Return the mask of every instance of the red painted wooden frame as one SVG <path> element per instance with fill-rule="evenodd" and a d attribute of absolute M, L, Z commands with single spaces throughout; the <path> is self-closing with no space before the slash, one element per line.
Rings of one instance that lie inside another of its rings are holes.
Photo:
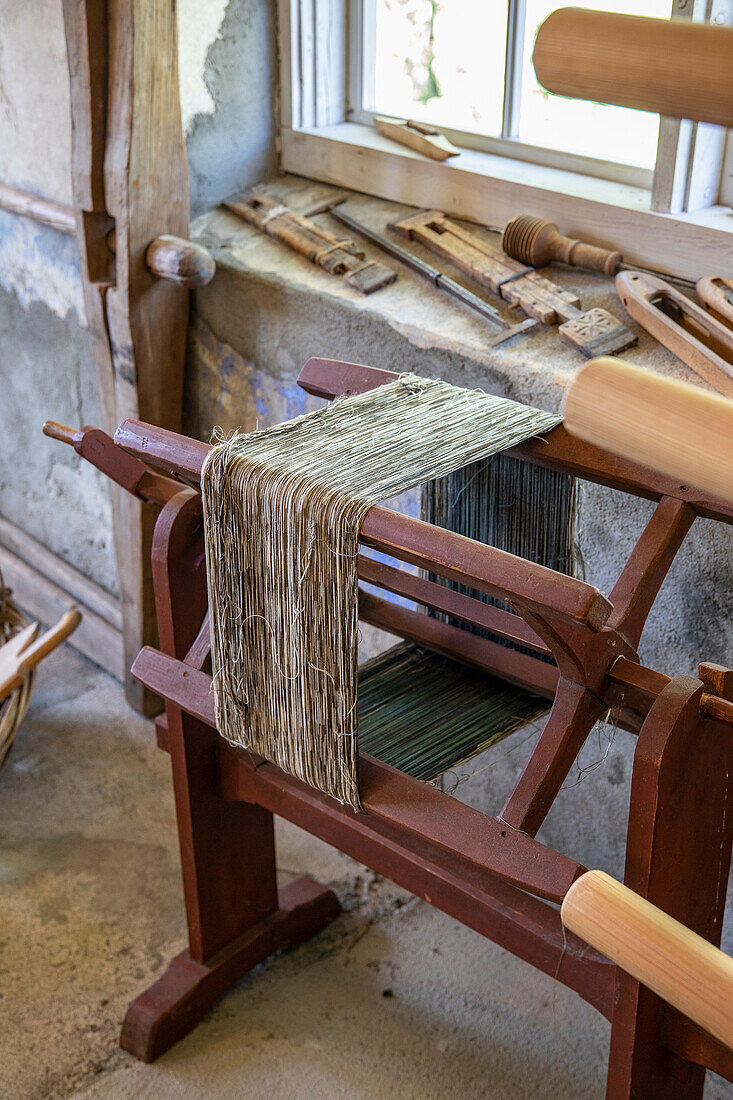
<path fill-rule="evenodd" d="M 136 677 L 166 700 L 166 716 L 158 721 L 158 743 L 171 754 L 190 948 L 172 962 L 164 976 L 129 1006 L 121 1044 L 140 1058 L 151 1061 L 186 1033 L 231 983 L 278 947 L 312 935 L 339 912 L 332 893 L 304 879 L 276 892 L 272 814 L 281 815 L 394 880 L 572 988 L 613 1022 L 607 1096 L 700 1098 L 706 1066 L 733 1080 L 733 1054 L 562 928 L 556 904 L 584 867 L 533 839 L 594 722 L 611 709 L 619 723 L 638 734 L 629 813 L 626 882 L 714 943 L 719 943 L 733 836 L 733 815 L 726 813 L 733 763 L 733 672 L 703 664 L 699 679 L 669 677 L 639 664 L 636 650 L 644 622 L 677 551 L 697 514 L 733 523 L 731 507 L 573 439 L 560 427 L 510 453 L 659 502 L 607 601 L 592 586 L 463 537 L 381 508 L 372 508 L 363 522 L 362 543 L 510 602 L 518 617 L 361 555 L 358 572 L 363 580 L 522 643 L 554 664 L 509 649 L 364 592 L 359 608 L 362 619 L 542 693 L 554 702 L 538 744 L 496 820 L 365 755 L 359 757 L 364 814 L 357 814 L 260 759 L 229 745 L 216 735 L 211 688 L 199 476 L 208 446 L 138 422 L 124 422 L 113 441 L 92 428 L 76 433 L 75 448 L 129 491 L 162 505 L 153 544 L 153 570 L 161 650 L 143 649 L 132 667 Z M 388 372 L 326 360 L 309 360 L 298 379 L 305 390 L 324 397 L 363 391 L 396 378 Z"/>

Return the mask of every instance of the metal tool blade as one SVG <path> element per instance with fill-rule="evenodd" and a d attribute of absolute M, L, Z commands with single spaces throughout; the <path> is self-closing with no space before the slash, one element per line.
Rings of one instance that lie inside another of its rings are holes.
<path fill-rule="evenodd" d="M 462 285 L 383 235 L 360 222 L 342 209 L 343 200 L 337 201 L 327 209 L 330 215 L 349 228 L 365 237 L 417 273 L 427 278 L 439 289 L 444 291 L 478 313 L 500 330 L 487 338 L 487 346 L 494 346 L 537 326 L 538 322 L 532 318 L 528 318 L 516 324 L 508 323 L 497 309 Z"/>

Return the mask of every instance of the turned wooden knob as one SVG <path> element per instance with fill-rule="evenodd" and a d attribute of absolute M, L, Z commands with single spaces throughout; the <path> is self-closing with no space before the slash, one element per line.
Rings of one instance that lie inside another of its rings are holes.
<path fill-rule="evenodd" d="M 161 235 L 153 240 L 146 250 L 146 265 L 151 273 L 185 287 L 198 287 L 207 285 L 213 278 L 215 271 L 215 261 L 207 249 L 197 243 L 171 235 Z"/>
<path fill-rule="evenodd" d="M 67 444 L 73 446 L 76 440 L 78 434 L 76 429 L 53 420 L 46 420 L 42 427 L 43 434 L 48 437 Z"/>
<path fill-rule="evenodd" d="M 502 248 L 511 257 L 530 266 L 541 267 L 554 260 L 575 266 L 601 271 L 608 275 L 615 275 L 621 265 L 623 257 L 619 252 L 611 252 L 562 235 L 555 224 L 530 215 L 518 215 L 507 223 L 502 236 Z"/>

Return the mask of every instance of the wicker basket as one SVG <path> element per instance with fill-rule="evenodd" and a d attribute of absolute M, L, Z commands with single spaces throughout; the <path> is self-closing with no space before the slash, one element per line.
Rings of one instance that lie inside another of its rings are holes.
<path fill-rule="evenodd" d="M 35 672 L 31 671 L 24 679 L 22 685 L 0 701 L 0 772 L 6 763 L 18 728 L 27 711 L 31 695 Z M 5 644 L 10 638 L 27 625 L 27 621 L 12 601 L 10 589 L 6 588 L 0 572 L 0 646 Z"/>

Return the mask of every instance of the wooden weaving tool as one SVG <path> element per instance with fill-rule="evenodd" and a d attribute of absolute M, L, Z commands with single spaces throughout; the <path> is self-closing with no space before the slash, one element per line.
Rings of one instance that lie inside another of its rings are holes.
<path fill-rule="evenodd" d="M 733 504 L 733 402 L 726 398 L 620 361 L 601 358 L 589 363 L 579 372 L 566 394 L 564 408 L 566 427 L 577 437 L 603 446 L 613 453 L 642 460 L 655 470 L 713 493 Z"/>
<path fill-rule="evenodd" d="M 530 267 L 517 261 L 438 211 L 423 211 L 393 224 L 391 228 L 417 241 L 454 263 L 457 267 L 500 296 L 512 307 L 516 307 L 545 324 L 558 324 L 561 336 L 587 357 L 617 353 L 636 343 L 637 337 L 606 310 L 597 308 L 582 312 L 578 296 L 560 288 Z"/>
<path fill-rule="evenodd" d="M 696 285 L 697 294 L 703 306 L 715 319 L 733 329 L 733 279 L 716 276 L 701 278 Z"/>
<path fill-rule="evenodd" d="M 667 282 L 649 273 L 624 271 L 616 276 L 616 286 L 622 302 L 631 316 L 694 371 L 726 396 L 733 397 L 733 332 Z"/>
<path fill-rule="evenodd" d="M 5 588 L 0 574 L 0 770 L 5 765 L 18 728 L 27 710 L 30 700 L 36 666 L 74 632 L 82 617 L 76 608 L 69 609 L 51 629 L 38 638 L 39 626 L 38 622 L 27 623 L 10 598 L 10 590 Z"/>
<path fill-rule="evenodd" d="M 360 617 L 415 645 L 553 700 L 551 713 L 522 774 L 497 818 L 489 817 L 365 753 L 360 758 L 360 791 L 366 813 L 355 813 L 268 763 L 224 742 L 214 731 L 201 503 L 197 488 L 208 445 L 138 422 L 126 421 L 113 441 L 92 429 L 55 429 L 121 486 L 162 504 L 152 553 L 161 650 L 144 648 L 133 665 L 136 677 L 166 698 L 166 715 L 157 722 L 158 743 L 171 754 L 190 945 L 128 1010 L 121 1045 L 142 1059 L 152 1060 L 187 1033 L 225 990 L 275 949 L 313 934 L 339 913 L 334 894 L 305 879 L 276 891 L 272 814 L 280 815 L 353 856 L 565 984 L 612 1021 L 608 1097 L 700 1100 L 707 1066 L 733 1080 L 730 1020 L 711 996 L 728 980 L 725 961 L 709 947 L 719 944 L 733 837 L 733 816 L 728 812 L 733 771 L 733 672 L 703 664 L 698 677 L 668 677 L 639 663 L 636 651 L 647 615 L 686 534 L 697 515 L 733 524 L 733 506 L 572 438 L 561 426 L 512 450 L 513 456 L 652 500 L 657 506 L 607 600 L 586 583 L 451 532 L 376 506 L 367 513 L 361 529 L 361 544 L 511 603 L 519 617 L 360 555 L 359 570 L 365 580 L 466 621 L 478 619 L 500 635 L 521 639 L 547 662 L 372 595 L 360 601 Z M 680 953 L 677 980 L 668 983 L 668 967 L 631 957 L 618 943 L 604 946 L 628 972 L 563 928 L 556 904 L 566 900 L 566 919 L 589 931 L 608 885 L 572 859 L 534 839 L 592 727 L 610 709 L 616 722 L 637 735 L 626 846 L 626 889 L 613 885 L 625 915 L 615 932 L 652 926 Z M 327 360 L 309 360 L 298 379 L 306 391 L 326 398 L 363 391 L 396 379 L 395 373 Z M 706 989 L 693 979 L 698 940 L 683 944 L 687 933 L 664 923 L 658 908 L 706 942 L 715 975 Z M 655 988 L 701 1022 L 686 1018 L 651 989 Z M 637 894 L 656 908 L 633 913 Z M 97 448 L 84 447 L 87 431 L 97 440 Z"/>
<path fill-rule="evenodd" d="M 513 258 L 534 267 L 541 267 L 553 261 L 603 272 L 607 275 L 616 275 L 623 259 L 621 253 L 600 248 L 560 234 L 555 224 L 531 215 L 517 215 L 508 222 L 503 231 L 501 244 L 504 252 Z"/>
<path fill-rule="evenodd" d="M 412 270 L 430 280 L 435 286 L 463 303 L 500 330 L 487 338 L 487 346 L 495 346 L 521 333 L 535 328 L 538 322 L 530 318 L 516 324 L 506 321 L 496 309 L 463 286 L 410 252 L 402 248 L 385 236 L 356 220 L 348 211 L 344 209 L 341 200 L 327 206 L 328 211 L 331 216 L 349 228 L 362 235 L 399 260 Z"/>
<path fill-rule="evenodd" d="M 367 261 L 364 252 L 353 241 L 340 239 L 327 230 L 321 228 L 308 218 L 295 213 L 263 193 L 253 192 L 237 200 L 224 203 L 225 207 L 245 220 L 296 251 L 331 274 L 342 276 L 347 284 L 362 294 L 370 294 L 396 281 L 397 274 L 375 261 Z"/>
<path fill-rule="evenodd" d="M 673 19 L 659 19 L 578 9 L 570 7 L 554 10 L 539 28 L 532 58 L 539 83 L 555 94 L 645 110 L 676 118 L 688 118 L 728 127 L 733 126 L 733 31 L 731 27 Z"/>
<path fill-rule="evenodd" d="M 435 160 L 443 161 L 451 157 L 459 155 L 460 151 L 436 128 L 427 124 L 412 120 L 398 120 L 376 115 L 374 121 L 375 128 L 382 134 Z"/>

